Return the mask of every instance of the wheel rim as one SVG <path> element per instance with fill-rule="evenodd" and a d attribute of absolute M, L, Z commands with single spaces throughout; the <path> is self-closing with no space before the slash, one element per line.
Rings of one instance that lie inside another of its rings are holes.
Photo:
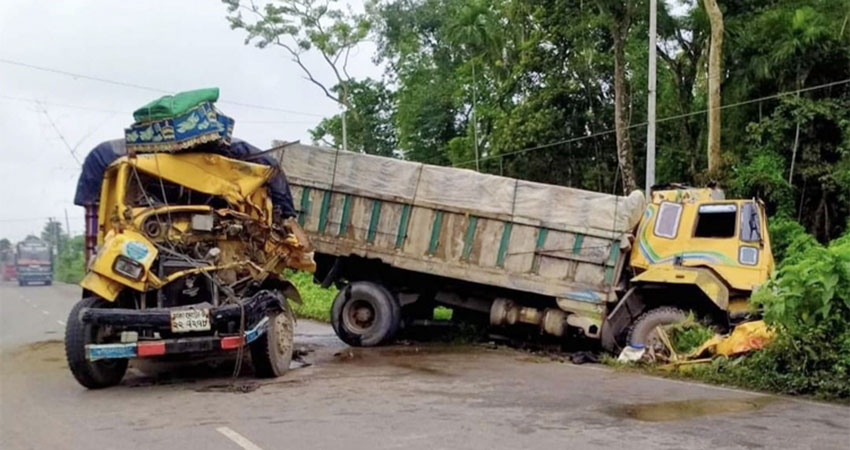
<path fill-rule="evenodd" d="M 275 342 L 277 353 L 280 355 L 286 355 L 292 348 L 292 332 L 291 322 L 286 312 L 281 312 L 274 318 L 274 325 L 277 330 Z"/>
<path fill-rule="evenodd" d="M 343 321 L 347 329 L 358 334 L 364 334 L 374 326 L 376 322 L 377 314 L 375 307 L 371 302 L 364 300 L 358 299 L 347 302 L 343 310 Z"/>

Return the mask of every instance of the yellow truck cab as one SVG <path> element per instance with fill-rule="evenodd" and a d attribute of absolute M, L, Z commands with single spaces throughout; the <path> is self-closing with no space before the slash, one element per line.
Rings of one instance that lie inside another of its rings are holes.
<path fill-rule="evenodd" d="M 608 346 L 613 346 L 611 334 L 622 331 L 627 316 L 630 323 L 626 342 L 638 345 L 653 345 L 655 327 L 679 320 L 689 311 L 711 318 L 713 323 L 724 327 L 750 314 L 748 301 L 752 292 L 767 280 L 774 266 L 763 203 L 754 199 L 727 199 L 720 189 L 673 186 L 653 191 L 636 233 L 628 263 L 633 275 L 629 281 L 629 289 L 620 303 L 609 316 Z"/>
<path fill-rule="evenodd" d="M 83 297 L 70 312 L 66 329 L 66 351 L 71 372 L 80 383 L 89 388 L 107 387 L 121 381 L 129 359 L 235 351 L 244 347 L 251 351 L 254 371 L 258 376 L 280 376 L 288 370 L 292 353 L 294 317 L 287 300 L 301 302 L 297 292 L 282 274 L 286 268 L 312 270 L 315 266 L 305 236 L 300 238 L 296 222 L 275 220 L 267 181 L 277 172 L 273 167 L 204 152 L 175 153 L 153 153 L 119 157 L 104 170 L 101 184 L 96 227 L 97 252 L 88 262 L 86 275 L 82 281 Z"/>

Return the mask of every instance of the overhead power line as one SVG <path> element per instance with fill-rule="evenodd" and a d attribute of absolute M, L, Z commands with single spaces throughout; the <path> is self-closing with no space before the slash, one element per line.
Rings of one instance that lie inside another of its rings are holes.
<path fill-rule="evenodd" d="M 594 138 L 615 133 L 617 129 L 606 129 L 606 130 L 593 133 L 587 135 L 570 138 L 513 151 L 478 158 L 478 161 L 505 157 L 553 147 L 561 145 Z M 786 91 L 762 97 L 742 101 L 720 106 L 721 110 L 745 105 L 797 94 L 831 87 L 850 83 L 850 78 L 842 80 L 823 84 L 790 91 Z M 703 109 L 697 111 L 664 117 L 656 120 L 656 123 L 661 123 L 707 113 L 710 109 Z M 477 160 L 469 160 L 454 164 L 453 167 L 457 167 L 475 163 Z M 644 121 L 636 124 L 628 125 L 629 129 L 647 126 L 648 122 Z"/>
<path fill-rule="evenodd" d="M 71 146 L 65 137 L 50 116 L 47 110 L 43 105 L 39 104 L 39 107 L 53 129 L 60 138 L 62 142 L 72 157 L 77 163 L 78 165 L 83 166 L 81 161 L 76 153 L 76 148 Z"/>
<path fill-rule="evenodd" d="M 44 217 L 39 217 L 17 218 L 0 218 L 0 223 L 22 222 L 45 221 L 56 218 L 53 216 L 46 216 Z M 85 218 L 82 216 L 71 216 L 70 219 L 78 220 L 82 220 Z"/>
<path fill-rule="evenodd" d="M 0 58 L 0 63 L 61 75 L 118 86 L 163 94 L 173 94 L 173 91 L 127 82 L 82 74 L 67 71 L 48 67 L 40 66 L 23 62 Z M 219 103 L 249 108 L 280 112 L 297 115 L 316 117 L 326 117 L 320 114 L 291 110 L 277 107 L 232 101 L 222 100 Z"/>
<path fill-rule="evenodd" d="M 19 97 L 0 94 L 0 100 L 5 99 L 5 100 L 16 101 L 59 107 L 60 108 L 68 108 L 115 114 L 132 114 L 132 111 L 117 110 L 81 105 L 43 101 L 32 98 Z M 243 124 L 311 124 L 315 123 L 314 121 L 284 120 L 239 120 L 238 123 Z"/>

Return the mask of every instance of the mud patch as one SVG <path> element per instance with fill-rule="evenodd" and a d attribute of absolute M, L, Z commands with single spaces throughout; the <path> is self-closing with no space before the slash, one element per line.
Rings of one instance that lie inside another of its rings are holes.
<path fill-rule="evenodd" d="M 53 339 L 43 341 L 33 342 L 19 346 L 2 353 L 2 363 L 0 367 L 4 373 L 14 372 L 17 373 L 45 373 L 66 367 L 65 361 L 64 344 L 62 340 Z"/>
<path fill-rule="evenodd" d="M 197 392 L 223 392 L 243 394 L 252 392 L 256 390 L 260 387 L 260 384 L 256 382 L 233 382 L 235 383 L 216 384 L 205 386 L 194 390 Z"/>
<path fill-rule="evenodd" d="M 64 341 L 57 339 L 51 339 L 49 340 L 39 341 L 23 345 L 12 350 L 11 355 L 18 355 L 26 353 L 43 351 L 48 350 L 57 349 L 64 350 Z"/>
<path fill-rule="evenodd" d="M 627 418 L 650 422 L 659 422 L 683 420 L 710 415 L 758 411 L 770 404 L 779 401 L 778 397 L 764 396 L 760 397 L 715 399 L 698 399 L 678 401 L 636 404 L 617 406 L 606 411 L 609 415 L 619 418 Z"/>

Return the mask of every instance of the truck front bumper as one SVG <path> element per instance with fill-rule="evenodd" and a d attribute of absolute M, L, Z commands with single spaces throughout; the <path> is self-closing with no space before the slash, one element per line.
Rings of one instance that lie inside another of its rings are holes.
<path fill-rule="evenodd" d="M 80 319 L 85 323 L 100 326 L 112 326 L 119 329 L 136 331 L 143 330 L 149 330 L 163 332 L 171 332 L 171 311 L 178 308 L 154 308 L 141 310 L 124 308 L 86 308 L 81 311 Z M 232 303 L 216 307 L 210 308 L 210 319 L 212 331 L 216 331 L 220 333 L 233 333 L 237 331 L 244 315 L 244 322 L 247 328 L 251 326 L 267 315 L 269 310 L 280 309 L 284 307 L 281 297 L 268 291 L 261 291 L 251 297 L 243 300 L 239 303 Z"/>
<path fill-rule="evenodd" d="M 27 283 L 33 282 L 42 283 L 52 282 L 52 274 L 48 272 L 46 273 L 20 273 L 20 271 L 17 275 L 17 279 L 22 282 Z"/>
<path fill-rule="evenodd" d="M 136 342 L 105 344 L 86 344 L 86 356 L 88 360 L 93 361 L 104 359 L 124 359 L 159 356 L 175 354 L 200 353 L 233 350 L 237 349 L 254 341 L 266 332 L 268 318 L 264 317 L 253 327 L 241 335 L 188 337 L 171 339 L 141 340 Z"/>
<path fill-rule="evenodd" d="M 269 312 L 285 308 L 283 297 L 269 291 L 261 291 L 253 296 L 236 303 L 209 308 L 210 323 L 210 330 L 192 333 L 183 337 L 172 330 L 171 315 L 172 310 L 186 308 L 157 308 L 140 310 L 124 308 L 86 308 L 80 311 L 80 320 L 84 323 L 100 326 L 112 326 L 118 331 L 147 331 L 147 335 L 157 332 L 164 335 L 165 339 L 149 339 L 141 338 L 136 342 L 129 342 L 86 345 L 86 353 L 89 360 L 116 358 L 130 358 L 182 353 L 197 353 L 236 349 L 255 340 L 265 332 Z M 244 323 L 244 333 L 240 333 L 242 323 Z M 197 308 L 209 305 L 194 305 Z"/>

